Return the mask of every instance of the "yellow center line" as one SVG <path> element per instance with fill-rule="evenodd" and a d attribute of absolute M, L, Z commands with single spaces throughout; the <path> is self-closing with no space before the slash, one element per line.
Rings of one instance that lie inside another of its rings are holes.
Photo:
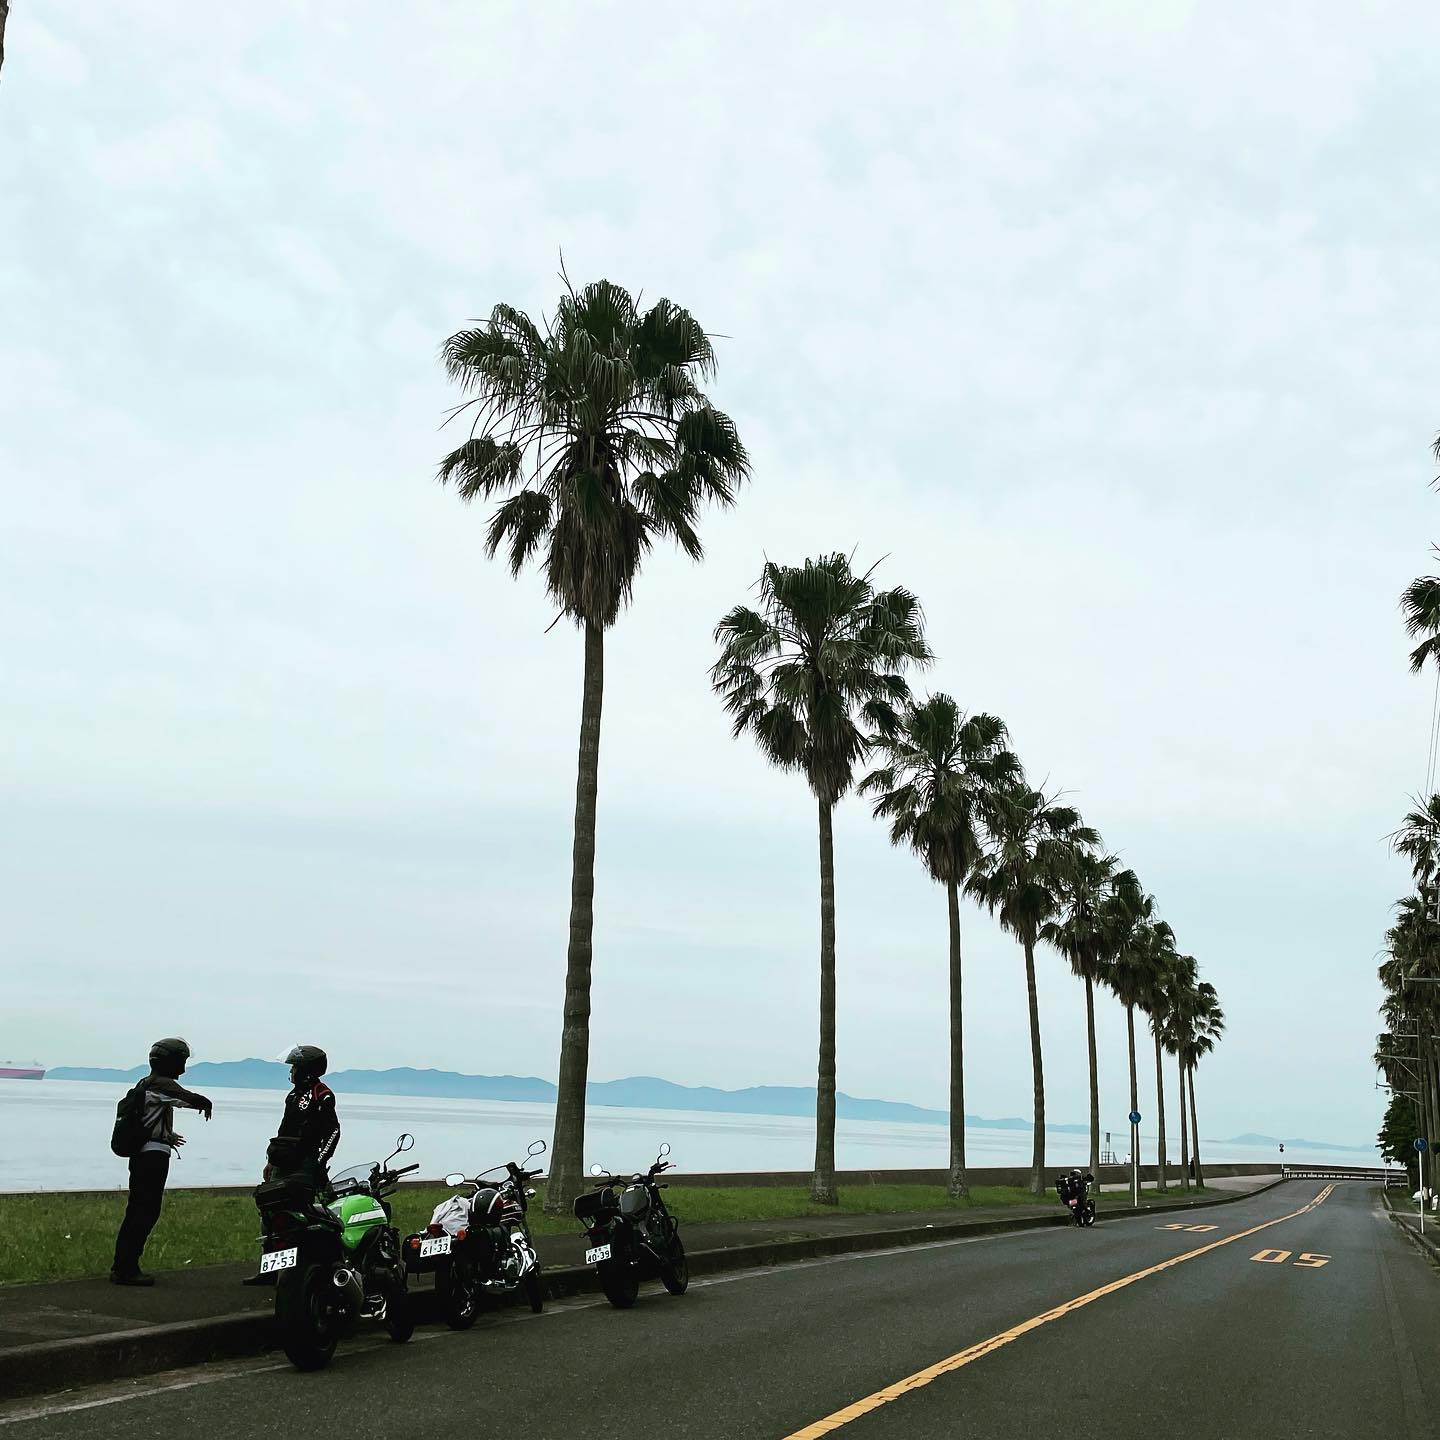
<path fill-rule="evenodd" d="M 1121 1278 L 1071 1300 L 952 1355 L 790 1434 L 784 1440 L 816 1440 L 911 1392 L 924 1387 L 944 1375 L 960 1369 L 1048 1323 L 1137 1282 L 1195 1258 L 1311 1212 L 1325 1201 L 1335 1186 L 1327 1185 L 1315 1198 L 1300 1209 L 1204 1245 Z"/>

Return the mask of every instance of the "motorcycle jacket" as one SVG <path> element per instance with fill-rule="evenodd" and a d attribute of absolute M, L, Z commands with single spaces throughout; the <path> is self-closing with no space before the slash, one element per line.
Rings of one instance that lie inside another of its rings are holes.
<path fill-rule="evenodd" d="M 286 1163 L 279 1167 L 286 1169 L 296 1163 L 326 1166 L 336 1150 L 341 1133 L 334 1092 L 322 1080 L 295 1086 L 287 1095 L 282 1118 L 275 1140 L 271 1144 L 271 1163 L 279 1165 L 283 1156 Z"/>

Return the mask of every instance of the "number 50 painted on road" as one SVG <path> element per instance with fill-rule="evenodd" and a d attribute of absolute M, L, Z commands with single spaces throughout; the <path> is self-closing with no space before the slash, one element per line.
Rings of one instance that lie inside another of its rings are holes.
<path fill-rule="evenodd" d="M 1290 1260 L 1293 1252 L 1279 1249 L 1264 1249 L 1249 1258 L 1255 1262 L 1275 1264 L 1283 1264 Z M 1327 1264 L 1332 1257 L 1322 1254 L 1303 1252 L 1294 1262 L 1295 1266 L 1307 1268 L 1318 1268 Z"/>

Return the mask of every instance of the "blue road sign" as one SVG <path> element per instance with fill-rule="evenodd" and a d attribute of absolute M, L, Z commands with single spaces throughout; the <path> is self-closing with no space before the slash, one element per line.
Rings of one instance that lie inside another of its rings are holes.
<path fill-rule="evenodd" d="M 1418 1152 L 1425 1152 L 1428 1148 L 1428 1143 L 1426 1139 L 1422 1138 L 1416 1138 L 1413 1143 L 1414 1149 Z"/>
<path fill-rule="evenodd" d="M 1132 1125 L 1138 1125 L 1141 1121 L 1142 1118 L 1140 1112 L 1137 1110 L 1129 1113 L 1129 1120 Z"/>

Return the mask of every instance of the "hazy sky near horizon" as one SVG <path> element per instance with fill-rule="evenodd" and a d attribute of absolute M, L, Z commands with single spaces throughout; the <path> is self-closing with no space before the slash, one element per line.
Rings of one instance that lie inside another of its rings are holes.
<path fill-rule="evenodd" d="M 451 391 L 435 358 L 443 337 L 503 299 L 538 314 L 558 296 L 557 266 L 683 302 L 720 338 L 715 400 L 737 419 L 755 470 L 735 509 L 705 517 L 706 564 L 657 553 L 609 644 L 601 775 L 592 1076 L 652 1073 L 690 1084 L 814 1083 L 817 916 L 815 809 L 806 789 L 734 740 L 707 683 L 714 622 L 776 560 L 844 548 L 920 594 L 939 661 L 923 682 L 1004 717 L 1031 775 L 1063 788 L 1142 878 L 1222 996 L 1230 1033 L 1201 1079 L 1202 1127 L 1366 1143 L 1377 1128 L 1375 950 L 1406 876 L 1383 843 L 1423 780 L 1433 682 L 1410 677 L 1396 600 L 1440 526 L 1428 447 L 1440 422 L 1440 184 L 1434 166 L 1440 12 L 1418 4 L 790 5 L 298 4 L 274 8 L 14 3 L 0 88 L 0 784 L 1 1054 L 56 1063 L 134 1064 L 156 1033 L 184 1032 L 204 1059 L 273 1054 L 299 1038 L 327 1044 L 337 1066 L 406 1064 L 555 1075 L 567 913 L 581 647 L 530 575 L 517 584 L 481 553 L 485 517 L 433 483 Z M 853 798 L 837 819 L 841 1089 L 943 1106 L 947 1072 L 944 898 Z M 967 908 L 968 1110 L 1025 1116 L 1031 1089 L 1019 949 Z M 1082 993 L 1054 954 L 1039 961 L 1050 1117 L 1086 1116 Z M 1101 1005 L 1104 1125 L 1125 1120 L 1123 1020 Z"/>

